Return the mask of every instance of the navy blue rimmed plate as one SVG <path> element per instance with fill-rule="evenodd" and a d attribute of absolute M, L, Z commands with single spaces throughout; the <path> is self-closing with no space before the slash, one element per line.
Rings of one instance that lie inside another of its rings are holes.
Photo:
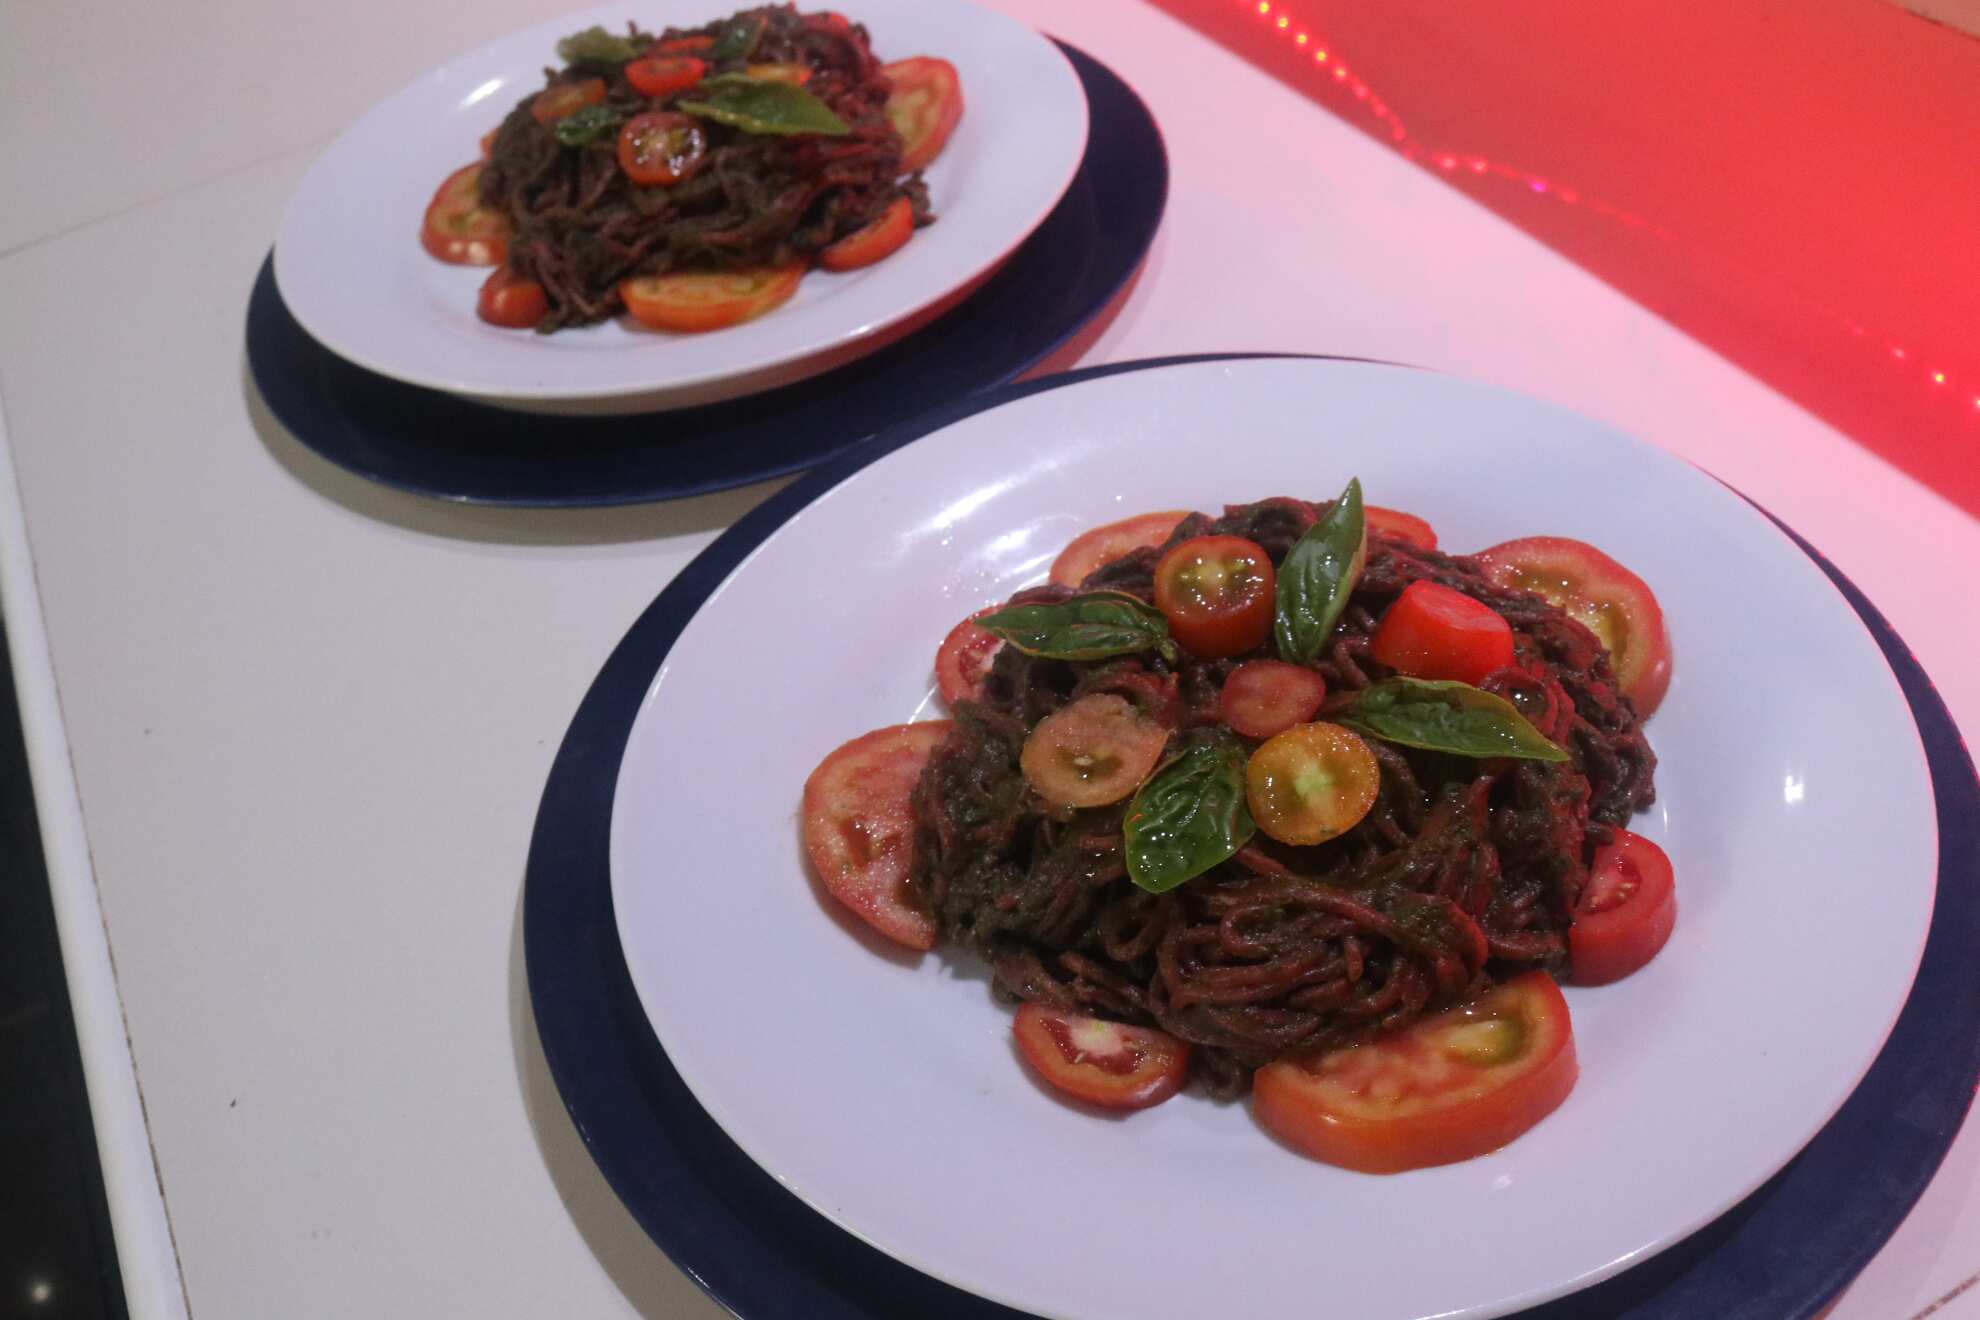
<path fill-rule="evenodd" d="M 809 1209 L 741 1151 L 692 1098 L 655 1037 L 635 996 L 616 934 L 608 862 L 611 805 L 628 733 L 653 677 L 687 622 L 742 559 L 825 491 L 886 453 L 985 408 L 1082 380 L 1199 358 L 1101 367 L 1000 390 L 918 420 L 819 470 L 755 509 L 684 570 L 642 615 L 610 657 L 578 711 L 546 784 L 528 862 L 524 901 L 524 944 L 530 994 L 549 1068 L 593 1157 L 640 1224 L 710 1294 L 743 1317 L 1016 1317 L 1019 1313 L 943 1284 L 871 1248 Z M 1849 1100 L 1807 1146 L 1767 1183 L 1706 1227 L 1621 1275 L 1525 1314 L 1538 1317 L 1811 1316 L 1836 1295 L 1887 1240 L 1930 1180 L 1966 1113 L 1980 1057 L 1980 973 L 1966 956 L 1980 932 L 1980 785 L 1948 713 L 1915 660 L 1873 606 L 1808 544 L 1795 539 L 1856 610 L 1888 660 L 1919 729 L 1931 773 L 1940 843 L 1937 901 L 1922 962 L 1907 1003 L 1877 1060 Z"/>
<path fill-rule="evenodd" d="M 599 506 L 676 499 L 784 476 L 832 459 L 891 426 L 1013 380 L 1057 350 L 1108 306 L 1140 265 L 1159 224 L 1167 197 L 1168 165 L 1159 130 L 1138 95 L 1105 65 L 1062 42 L 1088 100 L 1090 129 L 1086 154 L 1067 192 L 1049 216 L 982 287 L 937 320 L 876 352 L 816 377 L 730 401 L 658 414 L 602 417 L 555 416 L 498 409 L 390 379 L 337 357 L 305 333 L 280 298 L 270 257 L 262 266 L 247 307 L 246 344 L 249 368 L 270 410 L 301 443 L 337 466 L 390 487 L 447 500 L 521 507 Z"/>

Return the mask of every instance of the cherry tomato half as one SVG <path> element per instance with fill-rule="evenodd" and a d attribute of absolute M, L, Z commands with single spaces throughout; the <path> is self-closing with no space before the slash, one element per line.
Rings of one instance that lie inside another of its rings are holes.
<path fill-rule="evenodd" d="M 506 258 L 508 223 L 500 211 L 480 204 L 479 181 L 483 166 L 480 161 L 452 172 L 440 185 L 425 212 L 421 232 L 421 244 L 433 257 L 457 265 L 500 265 Z"/>
<path fill-rule="evenodd" d="M 624 71 L 626 79 L 641 95 L 652 98 L 664 97 L 691 87 L 701 81 L 709 66 L 701 59 L 685 55 L 662 55 L 651 54 L 626 64 Z"/>
<path fill-rule="evenodd" d="M 1035 1003 L 1020 1005 L 1013 1025 L 1014 1037 L 1025 1060 L 1052 1086 L 1082 1101 L 1112 1109 L 1140 1109 L 1152 1106 L 1174 1095 L 1186 1078 L 1190 1048 L 1185 1042 L 1155 1029 L 1122 1024 Z"/>
<path fill-rule="evenodd" d="M 1566 538 L 1534 537 L 1501 543 L 1477 554 L 1491 579 L 1499 585 L 1535 592 L 1558 606 L 1589 628 L 1610 652 L 1619 687 L 1632 701 L 1641 717 L 1647 717 L 1658 707 L 1669 685 L 1672 660 L 1671 645 L 1661 608 L 1652 590 L 1634 573 L 1590 544 Z"/>
<path fill-rule="evenodd" d="M 924 168 L 939 154 L 963 113 L 964 105 L 958 74 L 953 64 L 943 59 L 923 56 L 884 65 L 880 71 L 892 88 L 885 107 L 886 115 L 904 142 L 902 170 L 912 171 Z"/>
<path fill-rule="evenodd" d="M 812 69 L 800 63 L 790 62 L 773 63 L 754 63 L 743 66 L 746 76 L 762 81 L 774 81 L 803 87 L 812 78 Z"/>
<path fill-rule="evenodd" d="M 1303 1059 L 1275 1061 L 1255 1073 L 1253 1107 L 1256 1118 L 1279 1138 L 1324 1162 L 1367 1173 L 1392 1173 L 1473 1158 L 1504 1146 L 1556 1109 L 1572 1090 L 1579 1073 L 1568 1006 L 1549 975 L 1533 970 L 1490 990 L 1469 1004 L 1417 1022 L 1369 1043 Z"/>
<path fill-rule="evenodd" d="M 520 279 L 507 265 L 501 265 L 491 273 L 480 289 L 477 302 L 477 314 L 488 323 L 507 328 L 527 328 L 535 326 L 548 311 L 547 293 L 537 281 Z"/>
<path fill-rule="evenodd" d="M 1265 740 L 1312 719 L 1326 695 L 1325 679 L 1317 672 L 1303 666 L 1268 659 L 1251 661 L 1237 667 L 1226 679 L 1219 695 L 1219 714 L 1223 721 L 1243 737 Z"/>
<path fill-rule="evenodd" d="M 1159 545 L 1166 541 L 1177 525 L 1188 515 L 1187 511 L 1165 511 L 1144 514 L 1106 524 L 1083 533 L 1068 544 L 1051 566 L 1049 577 L 1052 582 L 1066 586 L 1078 586 L 1094 571 L 1136 550 Z"/>
<path fill-rule="evenodd" d="M 1278 841 L 1298 845 L 1316 844 L 1338 836 L 1360 821 L 1373 806 L 1380 784 L 1379 764 L 1365 741 L 1356 733 L 1339 725 L 1323 722 L 1302 724 L 1275 735 L 1254 751 L 1246 767 L 1247 804 L 1259 828 Z"/>
<path fill-rule="evenodd" d="M 1058 805 L 1077 808 L 1098 806 L 1120 801 L 1134 792 L 1159 762 L 1169 731 L 1120 695 L 1101 693 L 1084 696 L 1046 717 L 1029 734 L 1019 757 L 1025 779 L 1041 798 Z"/>
<path fill-rule="evenodd" d="M 1414 581 L 1386 611 L 1370 644 L 1372 657 L 1406 675 L 1432 680 L 1453 680 L 1475 684 L 1493 671 L 1513 662 L 1513 636 L 1507 620 L 1485 605 L 1457 591 L 1426 580 Z"/>
<path fill-rule="evenodd" d="M 656 329 L 690 333 L 710 331 L 743 323 L 782 304 L 793 295 L 806 268 L 802 262 L 731 272 L 685 272 L 623 280 L 618 289 L 629 313 L 641 323 Z"/>
<path fill-rule="evenodd" d="M 715 43 L 714 36 L 698 34 L 659 41 L 648 51 L 648 55 L 672 55 L 705 51 L 713 47 Z"/>
<path fill-rule="evenodd" d="M 889 256 L 907 243 L 914 230 L 912 203 L 905 196 L 894 200 L 877 219 L 819 251 L 818 264 L 824 269 L 837 272 L 847 271 L 871 265 Z"/>
<path fill-rule="evenodd" d="M 975 625 L 973 620 L 1003 607 L 991 606 L 977 612 L 955 626 L 944 639 L 938 650 L 934 666 L 939 690 L 944 700 L 952 706 L 960 700 L 975 699 L 980 695 L 982 684 L 1003 644 L 1003 639 Z"/>
<path fill-rule="evenodd" d="M 1365 524 L 1369 531 L 1383 534 L 1403 540 L 1420 549 L 1435 550 L 1438 544 L 1434 530 L 1428 522 L 1412 514 L 1376 506 L 1367 506 L 1364 512 Z"/>
<path fill-rule="evenodd" d="M 807 778 L 802 799 L 802 835 L 809 859 L 828 892 L 882 934 L 906 947 L 928 950 L 937 943 L 934 919 L 908 887 L 915 825 L 909 797 L 930 757 L 954 726 L 949 720 L 886 727 L 851 740 L 830 753 Z"/>
<path fill-rule="evenodd" d="M 617 140 L 617 157 L 620 167 L 631 181 L 642 186 L 670 185 L 697 173 L 707 153 L 707 134 L 702 124 L 691 116 L 669 112 L 648 112 L 635 116 L 622 127 Z"/>
<path fill-rule="evenodd" d="M 598 103 L 606 97 L 606 87 L 604 81 L 598 78 L 589 78 L 577 82 L 560 84 L 547 88 L 535 96 L 531 103 L 531 113 L 539 123 L 549 125 L 584 107 Z"/>
<path fill-rule="evenodd" d="M 1584 985 L 1606 984 L 1630 975 L 1652 959 L 1663 947 L 1674 929 L 1677 907 L 1672 867 L 1667 855 L 1652 841 L 1625 829 L 1614 828 L 1614 840 L 1597 851 L 1588 882 L 1578 902 L 1569 931 L 1569 949 L 1574 983 Z"/>
<path fill-rule="evenodd" d="M 1233 535 L 1190 538 L 1171 548 L 1158 563 L 1153 580 L 1154 603 L 1166 618 L 1175 641 L 1194 654 L 1208 659 L 1240 654 L 1258 647 L 1272 629 L 1275 606 L 1275 574 L 1268 553 L 1254 542 Z"/>

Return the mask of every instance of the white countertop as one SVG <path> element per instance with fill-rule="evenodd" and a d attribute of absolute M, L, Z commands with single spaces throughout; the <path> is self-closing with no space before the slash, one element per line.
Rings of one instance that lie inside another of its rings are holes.
<path fill-rule="evenodd" d="M 6 604 L 134 1313 L 210 1316 L 721 1315 L 645 1238 L 591 1166 L 544 1069 L 522 981 L 519 901 L 525 851 L 545 773 L 576 703 L 621 632 L 678 569 L 773 486 L 620 511 L 533 512 L 451 507 L 384 490 L 330 467 L 290 439 L 259 404 L 242 359 L 244 301 L 286 200 L 317 151 L 366 106 L 447 57 L 564 7 L 539 0 L 493 0 L 473 10 L 363 0 L 350 9 L 226 0 L 141 19 L 101 1 L 11 5 L 0 72 L 0 395 L 20 510 L 0 498 Z M 1090 363 L 1209 349 L 1300 349 L 1407 361 L 1533 393 L 1626 428 L 1723 477 L 1797 528 L 1861 586 L 1912 646 L 1965 729 L 1980 729 L 1980 611 L 1949 606 L 1932 566 L 1980 563 L 1980 524 L 1560 258 L 1160 11 L 1133 0 L 999 0 L 1002 7 L 1099 55 L 1142 92 L 1165 131 L 1174 173 L 1168 215 L 1142 276 L 1076 360 Z M 1969 1127 L 1916 1211 L 1832 1313 L 1852 1320 L 1916 1315 L 1980 1272 L 1979 1145 Z M 141 113 L 71 91 L 79 67 L 99 86 L 149 87 Z M 1935 1312 L 1980 1316 L 1980 1289 Z"/>

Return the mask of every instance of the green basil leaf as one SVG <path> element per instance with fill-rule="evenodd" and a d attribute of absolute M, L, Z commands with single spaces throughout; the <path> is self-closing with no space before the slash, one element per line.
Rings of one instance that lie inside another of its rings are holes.
<path fill-rule="evenodd" d="M 587 144 L 620 124 L 621 118 L 618 113 L 602 105 L 592 105 L 583 107 L 555 121 L 553 131 L 560 142 L 567 147 L 577 147 Z"/>
<path fill-rule="evenodd" d="M 850 133 L 850 127 L 819 98 L 795 84 L 731 73 L 705 79 L 696 87 L 697 100 L 680 102 L 679 109 L 753 133 L 771 135 L 815 134 L 836 136 Z"/>
<path fill-rule="evenodd" d="M 1464 683 L 1398 677 L 1381 681 L 1362 690 L 1350 705 L 1328 717 L 1361 734 L 1405 746 L 1477 758 L 1508 757 L 1554 762 L 1568 761 L 1568 753 L 1540 733 L 1507 700 Z"/>
<path fill-rule="evenodd" d="M 556 48 L 559 58 L 567 65 L 582 63 L 623 63 L 638 58 L 643 54 L 645 46 L 633 42 L 629 37 L 612 34 L 599 25 L 560 38 Z"/>
<path fill-rule="evenodd" d="M 755 48 L 767 26 L 767 17 L 760 13 L 739 16 L 720 32 L 710 50 L 710 59 L 716 63 L 746 58 Z"/>
<path fill-rule="evenodd" d="M 977 626 L 1000 637 L 1020 651 L 1039 657 L 1069 660 L 1095 660 L 1154 649 L 1173 664 L 1178 657 L 1164 616 L 1137 598 L 1122 592 L 1093 592 L 1059 602 L 1011 606 L 975 620 Z"/>
<path fill-rule="evenodd" d="M 1309 663 L 1321 653 L 1362 572 L 1365 561 L 1365 530 L 1361 488 L 1357 478 L 1351 479 L 1340 498 L 1293 546 L 1278 569 L 1274 634 L 1281 659 L 1293 663 Z"/>
<path fill-rule="evenodd" d="M 1134 884 L 1154 894 L 1169 891 L 1226 860 L 1250 840 L 1256 829 L 1247 807 L 1245 780 L 1247 750 L 1233 735 L 1220 731 L 1192 736 L 1181 753 L 1156 772 L 1136 794 L 1123 823 L 1126 866 Z"/>

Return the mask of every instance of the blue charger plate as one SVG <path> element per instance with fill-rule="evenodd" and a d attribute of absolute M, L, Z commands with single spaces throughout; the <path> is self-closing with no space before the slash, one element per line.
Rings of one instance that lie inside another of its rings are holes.
<path fill-rule="evenodd" d="M 1171 358 L 1098 367 L 996 390 L 913 421 L 806 477 L 753 510 L 686 567 L 644 612 L 609 658 L 583 701 L 554 762 L 537 815 L 524 884 L 524 947 L 529 991 L 548 1065 L 577 1129 L 606 1178 L 646 1232 L 709 1294 L 739 1316 L 864 1320 L 937 1315 L 962 1320 L 1024 1320 L 1023 1314 L 935 1280 L 870 1247 L 809 1209 L 741 1151 L 697 1103 L 671 1065 L 636 999 L 618 941 L 610 892 L 608 841 L 614 786 L 632 723 L 650 683 L 683 627 L 741 560 L 797 512 L 874 459 L 975 412 L 1079 380 L 1204 358 Z M 1522 1314 L 1528 1319 L 1797 1320 L 1820 1312 L 1885 1243 L 1928 1184 L 1968 1111 L 1980 1062 L 1980 902 L 1980 781 L 1945 706 L 1907 647 L 1861 592 L 1811 546 L 1782 525 L 1860 614 L 1894 671 L 1918 725 L 1932 777 L 1940 838 L 1937 902 L 1914 988 L 1881 1054 L 1842 1110 L 1775 1177 L 1707 1227 L 1617 1277 Z"/>
<path fill-rule="evenodd" d="M 811 379 L 731 401 L 665 413 L 610 417 L 549 416 L 498 409 L 390 379 L 339 358 L 304 332 L 280 298 L 270 257 L 261 268 L 247 307 L 246 342 L 249 367 L 268 407 L 304 445 L 339 467 L 391 487 L 442 499 L 520 507 L 596 506 L 677 499 L 782 476 L 825 462 L 894 425 L 1012 380 L 1053 353 L 1106 307 L 1141 263 L 1159 223 L 1167 198 L 1167 159 L 1159 130 L 1138 95 L 1112 71 L 1078 49 L 1058 42 L 1082 80 L 1091 126 L 1085 158 L 1063 198 L 1040 226 L 978 291 L 933 323 L 872 354 Z"/>

